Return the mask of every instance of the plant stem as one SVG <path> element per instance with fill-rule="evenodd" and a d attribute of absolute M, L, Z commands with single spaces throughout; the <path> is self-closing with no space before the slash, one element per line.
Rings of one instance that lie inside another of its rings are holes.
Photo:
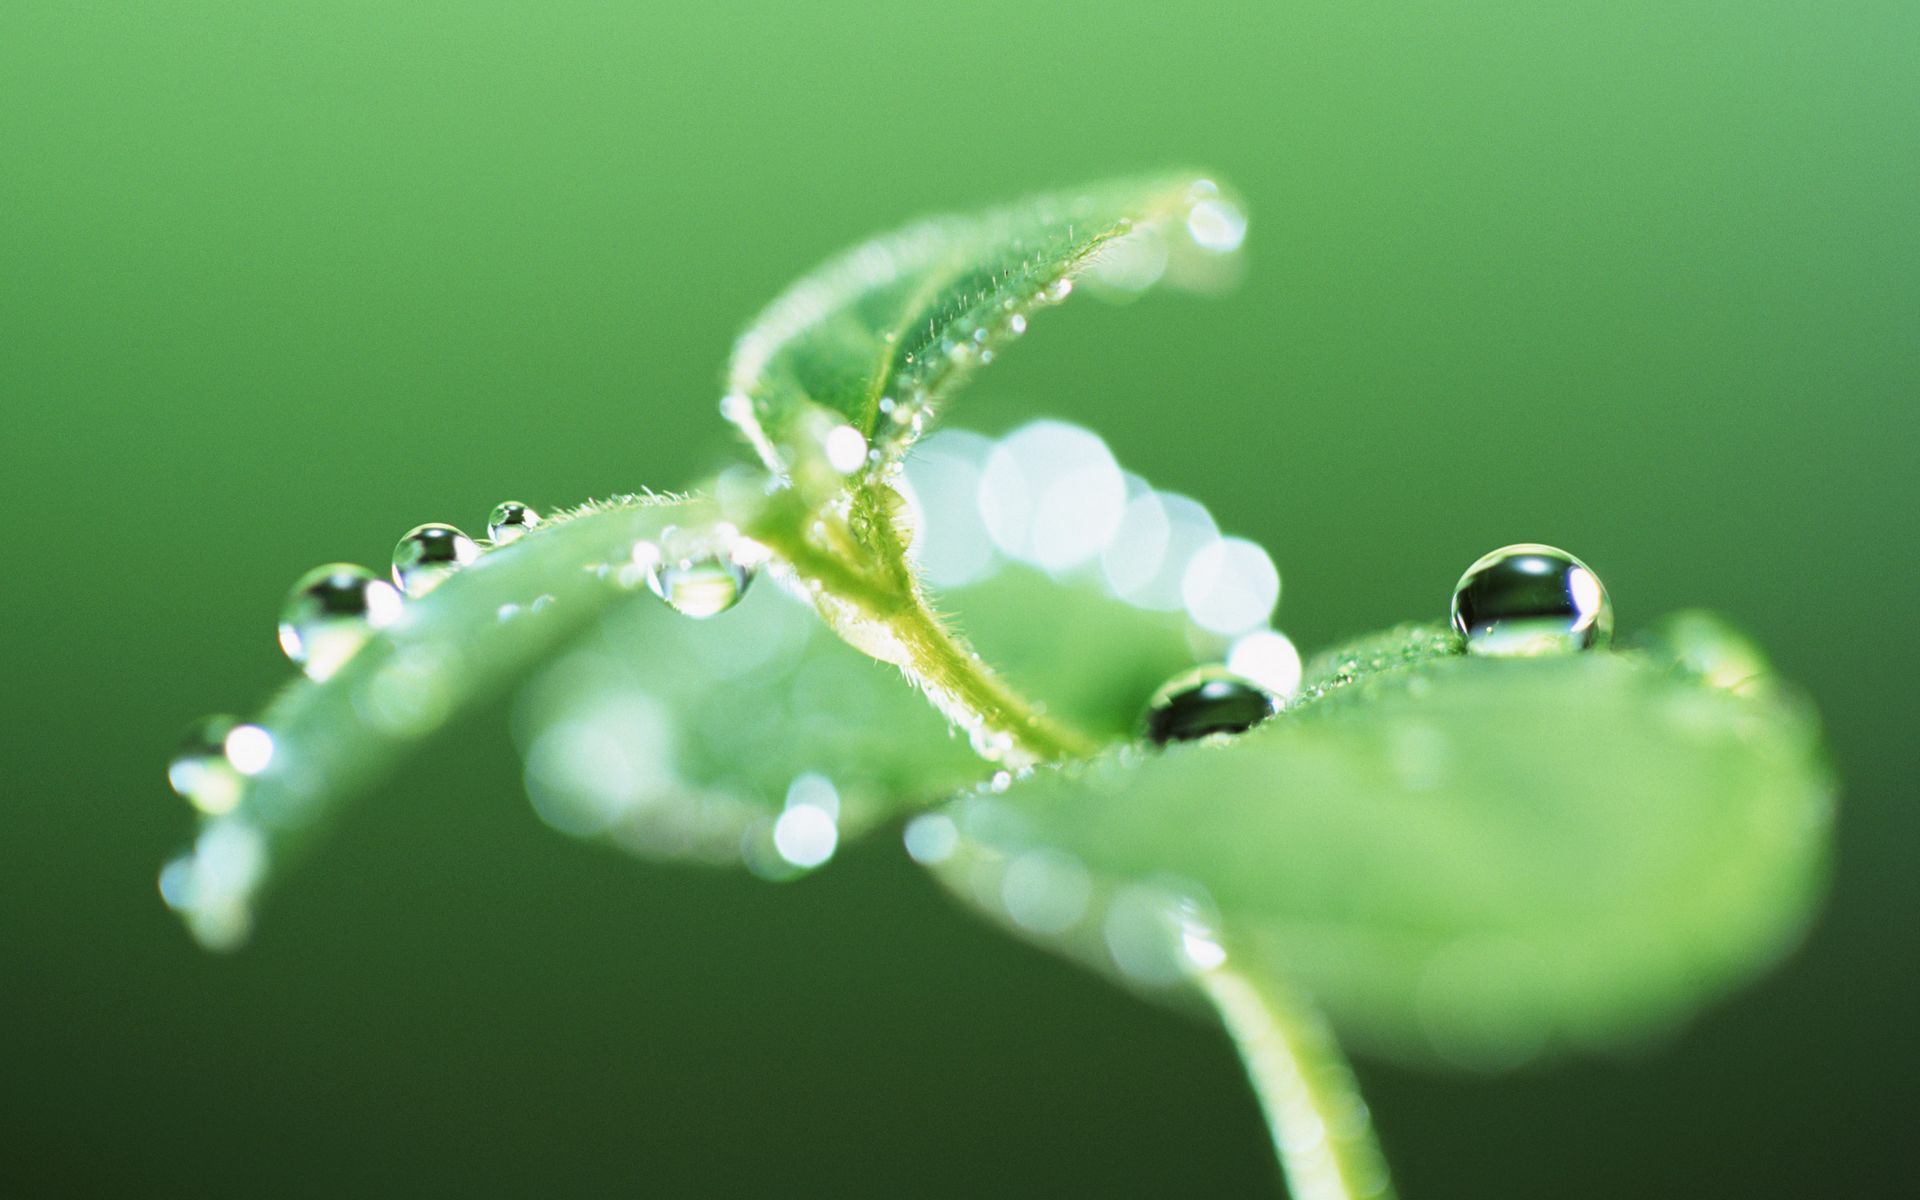
<path fill-rule="evenodd" d="M 872 656 L 897 664 L 951 720 L 968 730 L 982 755 L 1015 766 L 1089 756 L 1099 747 L 1087 735 L 1047 716 L 992 671 L 930 608 L 905 567 L 905 547 L 894 543 L 890 524 L 871 533 L 885 543 L 877 548 L 879 570 L 853 561 L 794 532 L 789 523 L 776 520 L 757 525 L 748 532 L 829 597 L 822 613 L 843 637 Z M 828 607 L 836 603 L 856 608 L 861 627 L 851 628 Z"/>
<path fill-rule="evenodd" d="M 1319 1013 L 1305 999 L 1270 985 L 1263 987 L 1224 966 L 1203 973 L 1199 980 L 1234 1038 L 1264 1112 L 1292 1200 L 1388 1200 L 1393 1194 L 1391 1182 L 1355 1079 Z"/>

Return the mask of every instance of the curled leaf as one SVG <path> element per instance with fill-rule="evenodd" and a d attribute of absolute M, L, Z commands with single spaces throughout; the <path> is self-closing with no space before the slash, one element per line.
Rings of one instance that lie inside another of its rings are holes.
<path fill-rule="evenodd" d="M 932 218 L 853 248 L 794 285 L 753 322 L 734 346 L 723 410 L 775 474 L 831 479 L 899 461 L 955 386 L 1023 332 L 1035 311 L 1063 299 L 1085 272 L 1110 291 L 1136 292 L 1163 278 L 1192 285 L 1204 282 L 1240 245 L 1246 225 L 1238 205 L 1213 182 L 1190 173 L 1100 184 L 1044 195 L 978 214 Z"/>

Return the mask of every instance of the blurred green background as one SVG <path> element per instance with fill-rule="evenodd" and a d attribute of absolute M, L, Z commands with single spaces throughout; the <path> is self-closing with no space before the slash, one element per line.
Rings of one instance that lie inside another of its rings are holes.
<path fill-rule="evenodd" d="M 549 833 L 525 804 L 501 711 L 477 715 L 359 805 L 271 902 L 254 946 L 226 959 L 197 951 L 156 898 L 154 872 L 191 830 L 162 770 L 179 728 L 201 712 L 251 708 L 287 675 L 270 627 L 285 585 L 319 560 L 381 561 L 401 530 L 428 518 L 473 525 L 504 495 L 548 503 L 695 480 L 727 451 L 715 379 L 736 326 L 825 253 L 907 217 L 1126 171 L 1193 162 L 1237 183 L 1254 213 L 1247 285 L 1227 300 L 1068 306 L 977 385 L 976 421 L 1043 411 L 1095 424 L 1127 464 L 1271 548 L 1287 581 L 1279 622 L 1305 647 L 1441 609 L 1457 572 L 1495 544 L 1543 538 L 1586 556 L 1612 588 L 1624 633 L 1677 606 L 1717 607 L 1749 627 L 1822 705 L 1845 790 L 1833 901 L 1801 954 L 1666 1047 L 1493 1080 L 1360 1066 L 1406 1195 L 1885 1195 L 1914 1186 L 1916 953 L 1914 400 L 1920 369 L 1920 10 L 1908 0 L 1632 0 L 1585 7 L 1504 1 L 1056 5 L 461 3 L 9 3 L 0 12 L 0 397 L 9 503 L 0 863 L 0 1192 L 10 1195 L 669 1194 L 1263 1194 L 1274 1174 L 1251 1097 L 1223 1037 L 1000 936 L 956 910 L 882 837 L 797 886 L 636 862 Z"/>

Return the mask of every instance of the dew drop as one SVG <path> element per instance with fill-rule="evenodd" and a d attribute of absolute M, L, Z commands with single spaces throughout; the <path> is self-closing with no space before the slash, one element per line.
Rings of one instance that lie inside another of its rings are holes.
<path fill-rule="evenodd" d="M 243 777 L 227 757 L 226 742 L 230 733 L 241 725 L 237 719 L 227 715 L 213 715 L 198 721 L 188 730 L 168 765 L 168 780 L 174 791 L 201 812 L 217 816 L 231 811 L 238 802 L 244 783 Z"/>
<path fill-rule="evenodd" d="M 1189 210 L 1186 222 L 1187 232 L 1194 244 L 1203 250 L 1216 254 L 1227 254 L 1239 249 L 1245 238 L 1248 223 L 1246 215 L 1238 206 L 1221 197 L 1213 196 L 1196 201 Z"/>
<path fill-rule="evenodd" d="M 796 867 L 810 869 L 822 865 L 833 855 L 838 843 L 838 829 L 833 815 L 823 809 L 809 805 L 799 805 L 786 809 L 774 823 L 772 837 L 775 849 L 782 859 Z"/>
<path fill-rule="evenodd" d="M 315 680 L 327 679 L 358 651 L 374 632 L 393 623 L 403 612 L 404 599 L 395 587 L 361 566 L 338 563 L 319 566 L 298 579 L 283 605 L 278 630 L 279 643 L 289 659 Z"/>
<path fill-rule="evenodd" d="M 480 550 L 476 543 L 456 527 L 439 523 L 427 523 L 410 530 L 396 545 L 393 556 L 393 577 L 396 584 L 409 598 L 424 596 L 460 569 L 479 558 Z"/>
<path fill-rule="evenodd" d="M 1150 699 L 1143 724 L 1145 738 L 1158 745 L 1241 733 L 1265 721 L 1279 709 L 1274 695 L 1253 682 L 1215 665 L 1187 671 L 1164 684 Z"/>
<path fill-rule="evenodd" d="M 829 466 L 841 475 L 852 474 L 866 464 L 869 449 L 867 439 L 857 428 L 847 424 L 840 424 L 829 430 L 822 439 L 822 450 Z"/>
<path fill-rule="evenodd" d="M 254 724 L 240 724 L 230 730 L 223 741 L 226 758 L 241 775 L 249 777 L 263 773 L 273 760 L 277 748 L 274 738 L 266 729 Z"/>
<path fill-rule="evenodd" d="M 941 864 L 952 857 L 958 847 L 959 839 L 957 827 L 949 817 L 939 814 L 923 814 L 910 821 L 904 830 L 903 841 L 908 854 L 918 863 L 929 866 Z"/>
<path fill-rule="evenodd" d="M 510 544 L 541 524 L 542 518 L 536 510 L 519 501 L 505 501 L 495 506 L 490 512 L 487 523 L 488 538 L 497 545 Z"/>
<path fill-rule="evenodd" d="M 687 616 L 704 619 L 726 612 L 738 603 L 752 580 L 755 571 L 718 549 L 702 548 L 689 553 L 670 556 L 658 551 L 648 556 L 647 581 L 649 588 L 677 611 Z"/>
<path fill-rule="evenodd" d="M 1609 597 L 1597 576 L 1577 558 L 1563 550 L 1540 544 L 1516 544 L 1491 552 L 1473 563 L 1455 586 L 1451 604 L 1452 625 L 1467 639 L 1468 652 L 1493 656 L 1529 656 L 1572 652 L 1605 646 L 1611 637 L 1613 618 Z"/>

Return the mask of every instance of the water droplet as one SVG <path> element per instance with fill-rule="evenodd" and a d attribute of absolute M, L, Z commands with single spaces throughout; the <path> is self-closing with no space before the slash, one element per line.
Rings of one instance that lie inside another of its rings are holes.
<path fill-rule="evenodd" d="M 868 448 L 867 440 L 859 430 L 848 424 L 840 424 L 828 431 L 822 441 L 822 448 L 828 465 L 842 475 L 848 475 L 860 469 L 867 462 Z"/>
<path fill-rule="evenodd" d="M 1201 667 L 1175 677 L 1156 691 L 1150 701 L 1143 725 L 1146 738 L 1158 745 L 1244 732 L 1272 716 L 1279 706 L 1275 697 L 1257 684 L 1219 667 Z"/>
<path fill-rule="evenodd" d="M 283 605 L 278 631 L 279 644 L 290 659 L 315 680 L 325 680 L 350 659 L 376 630 L 392 624 L 402 614 L 404 602 L 398 590 L 365 568 L 352 564 L 336 563 L 314 568 L 297 581 Z"/>
<path fill-rule="evenodd" d="M 775 849 L 785 861 L 797 867 L 810 869 L 822 865 L 832 856 L 838 844 L 838 831 L 834 816 L 819 808 L 801 805 L 786 809 L 774 823 L 772 837 Z"/>
<path fill-rule="evenodd" d="M 480 551 L 476 543 L 456 527 L 439 523 L 427 523 L 410 530 L 397 544 L 393 556 L 393 575 L 395 583 L 407 596 L 416 598 L 425 595 L 457 571 L 479 557 Z"/>
<path fill-rule="evenodd" d="M 506 501 L 494 506 L 489 515 L 487 525 L 489 539 L 497 545 L 509 544 L 541 524 L 542 518 L 538 512 L 526 504 L 516 501 Z"/>
<path fill-rule="evenodd" d="M 272 736 L 266 729 L 254 724 L 240 724 L 230 730 L 223 741 L 227 759 L 240 774 L 248 777 L 262 774 L 271 763 L 276 751 L 276 744 Z"/>
<path fill-rule="evenodd" d="M 923 814 L 910 821 L 904 830 L 903 839 L 908 854 L 918 863 L 929 866 L 941 864 L 953 856 L 958 847 L 959 839 L 957 827 L 949 817 L 939 814 Z"/>
<path fill-rule="evenodd" d="M 174 791 L 202 812 L 217 816 L 231 811 L 237 803 L 243 788 L 243 778 L 226 756 L 226 738 L 240 723 L 232 716 L 214 715 L 199 720 L 189 729 L 168 765 L 168 780 Z"/>
<path fill-rule="evenodd" d="M 1199 200 L 1193 204 L 1188 213 L 1186 224 L 1188 235 L 1196 246 L 1206 251 L 1217 254 L 1227 254 L 1239 249 L 1245 238 L 1248 222 L 1245 213 L 1234 204 L 1223 198 L 1214 196 Z"/>
<path fill-rule="evenodd" d="M 664 551 L 651 559 L 647 571 L 648 587 L 678 612 L 696 618 L 708 618 L 726 611 L 738 603 L 753 578 L 754 571 L 716 548 L 704 548 L 669 557 Z"/>
<path fill-rule="evenodd" d="M 1003 909 L 1016 924 L 1030 931 L 1045 935 L 1059 935 L 1078 922 L 1087 910 L 1092 891 L 1090 875 L 1080 861 L 1062 852 L 1042 849 L 1022 854 L 1009 863 L 1000 881 L 1000 899 Z"/>
<path fill-rule="evenodd" d="M 1527 656 L 1577 651 L 1605 646 L 1611 635 L 1613 619 L 1610 601 L 1597 576 L 1581 560 L 1558 548 L 1539 544 L 1516 544 L 1491 552 L 1473 563 L 1455 587 L 1451 604 L 1452 624 L 1467 640 L 1469 653 L 1498 656 Z"/>

